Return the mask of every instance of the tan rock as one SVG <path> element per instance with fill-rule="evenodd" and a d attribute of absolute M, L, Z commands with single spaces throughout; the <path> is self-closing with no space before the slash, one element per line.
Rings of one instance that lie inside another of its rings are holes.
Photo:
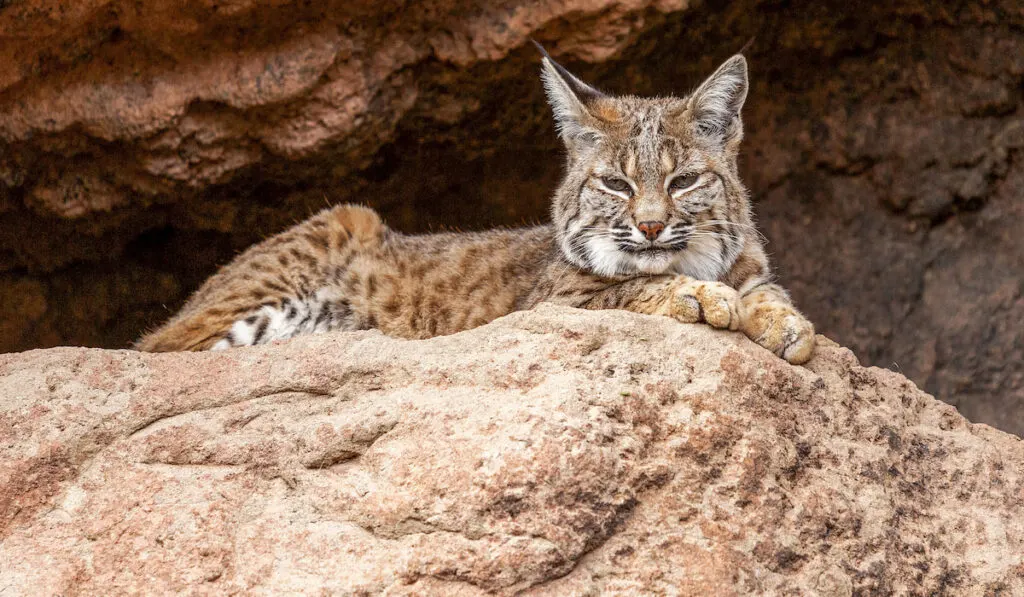
<path fill-rule="evenodd" d="M 821 338 L 817 355 L 807 368 L 789 366 L 738 335 L 624 312 L 589 312 L 544 306 L 535 312 L 517 313 L 470 332 L 424 341 L 399 341 L 371 332 L 327 335 L 220 353 L 155 355 L 92 349 L 55 349 L 0 356 L 0 587 L 5 595 L 162 593 L 308 593 L 420 595 L 538 594 L 1015 594 L 1024 593 L 1024 441 L 966 420 L 894 372 L 859 366 L 849 351 Z"/>

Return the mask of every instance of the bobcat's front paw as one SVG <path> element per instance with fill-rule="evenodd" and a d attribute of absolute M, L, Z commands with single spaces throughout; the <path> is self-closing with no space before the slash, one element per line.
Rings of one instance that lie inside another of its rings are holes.
<path fill-rule="evenodd" d="M 789 304 L 782 302 L 762 302 L 743 308 L 741 330 L 753 341 L 793 364 L 802 364 L 810 360 L 815 344 L 815 333 L 813 324 Z"/>
<path fill-rule="evenodd" d="M 736 290 L 722 283 L 686 279 L 674 282 L 669 288 L 669 295 L 666 307 L 668 315 L 682 322 L 691 323 L 703 322 L 717 328 L 737 329 L 740 323 L 739 309 L 740 299 Z"/>

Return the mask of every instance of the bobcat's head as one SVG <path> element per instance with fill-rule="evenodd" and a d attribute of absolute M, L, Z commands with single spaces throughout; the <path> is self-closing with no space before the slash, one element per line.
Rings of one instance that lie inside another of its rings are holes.
<path fill-rule="evenodd" d="M 712 281 L 726 273 L 741 250 L 748 230 L 752 229 L 746 190 L 737 175 L 736 157 L 742 136 L 741 109 L 748 89 L 746 61 L 740 54 L 728 60 L 689 97 L 648 98 L 606 95 L 580 80 L 544 54 L 542 78 L 560 135 L 569 151 L 566 175 L 554 198 L 552 212 L 559 244 L 566 257 L 579 267 L 604 276 L 675 273 Z"/>

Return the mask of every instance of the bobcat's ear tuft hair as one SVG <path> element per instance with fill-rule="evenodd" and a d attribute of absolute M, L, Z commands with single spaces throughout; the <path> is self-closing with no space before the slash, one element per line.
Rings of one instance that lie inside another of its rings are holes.
<path fill-rule="evenodd" d="M 727 143 L 734 140 L 736 136 L 742 134 L 740 112 L 747 96 L 748 86 L 747 64 L 743 55 L 737 54 L 728 60 L 697 89 L 690 97 L 690 107 L 698 132 L 704 135 L 718 138 Z"/>
<path fill-rule="evenodd" d="M 553 111 L 557 129 L 566 142 L 581 140 L 594 140 L 599 134 L 587 124 L 594 119 L 587 106 L 591 102 L 606 97 L 603 93 L 583 82 L 551 58 L 540 44 L 533 42 L 543 54 L 541 76 L 547 97 Z"/>

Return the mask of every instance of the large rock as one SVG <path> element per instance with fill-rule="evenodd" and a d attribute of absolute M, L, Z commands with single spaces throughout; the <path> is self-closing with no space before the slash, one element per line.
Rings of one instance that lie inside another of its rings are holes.
<path fill-rule="evenodd" d="M 816 357 L 805 368 L 790 366 L 736 334 L 618 311 L 590 312 L 543 306 L 458 335 L 423 341 L 394 341 L 375 332 L 333 334 L 220 353 L 147 354 L 93 349 L 55 349 L 0 356 L 0 583 L 5 595 L 330 592 L 340 594 L 654 594 L 1024 594 L 1024 441 L 986 426 L 972 424 L 892 371 L 861 367 L 850 352 L 821 337 Z"/>

